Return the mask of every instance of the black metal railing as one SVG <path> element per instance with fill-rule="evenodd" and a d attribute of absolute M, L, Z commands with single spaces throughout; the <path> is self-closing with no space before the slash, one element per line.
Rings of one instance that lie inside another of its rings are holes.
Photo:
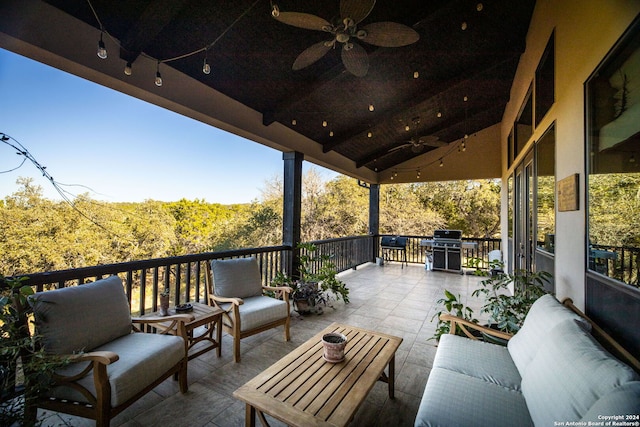
<path fill-rule="evenodd" d="M 493 250 L 501 250 L 501 240 L 498 238 L 488 238 L 462 237 L 463 242 L 476 242 L 476 248 L 462 248 L 461 253 L 463 266 L 470 266 L 472 258 L 481 260 L 481 264 L 487 266 L 488 264 L 488 254 Z M 421 240 L 431 240 L 433 236 L 402 235 L 407 238 L 406 254 L 408 263 L 419 263 L 424 264 L 426 256 L 426 247 L 421 245 Z M 387 254 L 391 261 L 401 262 L 403 256 L 397 251 L 392 251 Z M 377 256 L 382 256 L 378 238 L 378 245 Z"/>
<path fill-rule="evenodd" d="M 293 249 L 288 245 L 204 253 L 111 264 L 57 271 L 27 274 L 28 284 L 34 287 L 37 292 L 76 285 L 111 275 L 118 275 L 123 281 L 133 316 L 157 310 L 158 294 L 164 289 L 170 289 L 171 303 L 176 305 L 189 301 L 202 301 L 205 297 L 205 262 L 215 259 L 225 259 L 255 256 L 258 260 L 264 285 L 268 285 L 277 272 L 286 270 L 285 261 Z M 374 261 L 376 256 L 380 254 L 380 236 L 372 236 L 366 235 L 314 241 L 317 251 L 316 256 L 329 255 L 338 272 L 354 268 L 362 264 Z M 464 241 L 473 241 L 478 243 L 477 249 L 463 249 L 463 259 L 476 258 L 486 258 L 489 251 L 500 248 L 500 239 L 465 238 Z M 419 242 L 431 236 L 407 236 L 407 253 L 408 263 L 424 263 L 426 250 Z M 313 271 L 321 266 L 317 263 L 310 266 Z"/>
<path fill-rule="evenodd" d="M 255 256 L 260 266 L 263 284 L 268 284 L 278 271 L 282 270 L 284 254 L 292 249 L 288 246 L 277 246 L 203 253 L 189 255 L 136 261 L 41 273 L 29 274 L 27 284 L 34 286 L 36 291 L 50 290 L 80 284 L 112 275 L 118 275 L 123 281 L 126 293 L 134 316 L 157 310 L 158 295 L 165 287 L 171 290 L 172 305 L 188 301 L 202 301 L 205 297 L 205 279 L 206 269 L 204 263 L 214 259 L 225 259 Z"/>

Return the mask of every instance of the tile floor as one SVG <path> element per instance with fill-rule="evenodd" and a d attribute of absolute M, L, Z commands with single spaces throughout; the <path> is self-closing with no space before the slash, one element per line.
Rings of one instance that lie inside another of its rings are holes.
<path fill-rule="evenodd" d="M 197 427 L 227 427 L 244 425 L 245 404 L 232 397 L 232 393 L 240 386 L 331 323 L 339 322 L 403 337 L 403 342 L 396 355 L 396 399 L 388 399 L 386 384 L 380 382 L 374 387 L 356 415 L 351 426 L 412 426 L 436 350 L 435 341 L 429 339 L 434 334 L 435 322 L 431 319 L 437 310 L 436 301 L 442 297 L 444 288 L 458 295 L 478 313 L 480 308 L 472 306 L 476 298 L 468 298 L 481 280 L 477 276 L 425 270 L 422 265 L 410 265 L 403 268 L 397 263 L 388 263 L 383 266 L 368 264 L 340 274 L 350 291 L 350 304 L 334 303 L 334 309 L 327 307 L 322 315 L 301 316 L 294 312 L 291 325 L 291 342 L 284 342 L 282 327 L 244 339 L 241 343 L 242 361 L 238 364 L 234 363 L 231 355 L 232 341 L 228 335 L 223 336 L 222 358 L 217 358 L 214 350 L 189 362 L 189 392 L 181 395 L 175 381 L 167 380 L 114 419 L 111 426 L 136 427 L 148 426 Z M 90 420 L 49 412 L 40 412 L 42 426 L 90 426 L 95 424 Z M 279 421 L 268 418 L 272 426 L 282 426 Z"/>

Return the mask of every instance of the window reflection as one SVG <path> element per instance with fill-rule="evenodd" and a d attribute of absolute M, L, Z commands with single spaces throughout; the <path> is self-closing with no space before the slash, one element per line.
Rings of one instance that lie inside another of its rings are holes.
<path fill-rule="evenodd" d="M 537 195 L 536 199 L 537 213 L 537 248 L 554 254 L 555 244 L 555 133 L 555 126 L 551 126 L 545 133 L 536 145 L 536 187 Z"/>
<path fill-rule="evenodd" d="M 589 133 L 588 218 L 589 236 L 588 269 L 637 287 L 640 262 L 640 171 L 638 163 L 640 159 L 640 47 L 640 24 L 612 54 L 588 82 Z"/>

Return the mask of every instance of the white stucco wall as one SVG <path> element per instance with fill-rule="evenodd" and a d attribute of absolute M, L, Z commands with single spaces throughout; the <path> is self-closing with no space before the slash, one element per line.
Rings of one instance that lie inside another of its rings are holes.
<path fill-rule="evenodd" d="M 559 299 L 571 297 L 579 308 L 584 309 L 585 289 L 585 248 L 586 236 L 585 185 L 585 153 L 584 84 L 590 75 L 640 12 L 640 0 L 538 0 L 528 34 L 526 51 L 521 58 L 511 92 L 511 98 L 504 115 L 501 128 L 503 169 L 502 220 L 502 230 L 507 230 L 507 179 L 532 146 L 552 123 L 556 121 L 556 181 L 575 173 L 580 175 L 580 210 L 568 212 L 556 212 L 555 267 L 556 294 Z M 531 138 L 511 167 L 507 168 L 507 143 L 509 134 L 528 89 L 534 78 L 535 71 L 548 40 L 555 28 L 555 103 L 541 122 L 537 125 Z M 503 247 L 507 248 L 507 233 L 503 233 Z"/>

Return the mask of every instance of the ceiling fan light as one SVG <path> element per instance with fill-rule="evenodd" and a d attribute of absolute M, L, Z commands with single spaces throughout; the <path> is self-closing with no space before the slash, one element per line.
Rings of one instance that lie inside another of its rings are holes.
<path fill-rule="evenodd" d="M 356 32 L 356 37 L 361 40 L 367 37 L 368 34 L 366 30 L 362 29 L 361 29 Z"/>

